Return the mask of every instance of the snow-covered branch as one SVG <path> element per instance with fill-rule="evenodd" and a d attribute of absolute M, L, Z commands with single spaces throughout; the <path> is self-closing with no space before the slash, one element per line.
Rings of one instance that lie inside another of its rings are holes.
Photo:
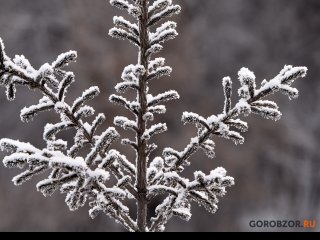
<path fill-rule="evenodd" d="M 50 196 L 58 190 L 66 195 L 66 202 L 71 211 L 77 210 L 88 202 L 90 207 L 89 215 L 94 219 L 101 211 L 113 218 L 129 231 L 142 232 L 153 232 L 164 231 L 168 221 L 175 216 L 187 221 L 192 217 L 191 206 L 193 202 L 204 207 L 211 213 L 217 212 L 219 198 L 224 196 L 228 187 L 234 186 L 234 178 L 227 176 L 226 169 L 219 167 L 207 174 L 196 170 L 193 180 L 182 177 L 181 172 L 191 164 L 189 160 L 198 150 L 202 150 L 210 159 L 215 157 L 215 143 L 212 138 L 216 136 L 232 140 L 236 144 L 244 144 L 242 133 L 248 131 L 248 124 L 239 118 L 243 115 L 247 116 L 253 113 L 268 119 L 278 120 L 282 117 L 278 106 L 275 102 L 264 99 L 270 95 L 280 91 L 291 99 L 297 98 L 299 94 L 298 90 L 292 86 L 295 80 L 306 77 L 307 68 L 287 66 L 273 79 L 269 81 L 264 80 L 258 88 L 254 73 L 243 67 L 238 74 L 241 87 L 238 91 L 239 99 L 236 105 L 232 105 L 233 84 L 230 76 L 223 79 L 223 88 L 225 99 L 222 114 L 205 117 L 195 113 L 183 112 L 182 123 L 196 126 L 197 134 L 182 152 L 171 148 L 164 148 L 162 156 L 152 157 L 152 153 L 159 147 L 153 141 L 155 136 L 168 130 L 167 124 L 157 122 L 155 114 L 166 114 L 166 103 L 181 98 L 176 90 L 171 90 L 161 93 L 153 93 L 150 87 L 151 83 L 163 77 L 168 77 L 173 71 L 171 67 L 165 65 L 165 58 L 153 57 L 163 49 L 164 43 L 178 36 L 176 22 L 164 20 L 180 13 L 181 7 L 170 0 L 110 0 L 111 5 L 127 12 L 137 22 L 132 22 L 119 15 L 113 18 L 114 26 L 109 32 L 110 36 L 123 40 L 127 40 L 139 48 L 138 62 L 125 67 L 121 77 L 122 81 L 115 86 L 116 93 L 110 96 L 109 101 L 130 111 L 132 117 L 120 116 L 114 117 L 114 125 L 129 131 L 135 136 L 122 139 L 117 130 L 111 127 L 98 131 L 107 117 L 102 113 L 96 114 L 94 109 L 88 103 L 99 95 L 100 91 L 98 87 L 91 87 L 83 92 L 81 96 L 69 104 L 65 98 L 75 79 L 74 73 L 64 69 L 71 63 L 76 61 L 78 54 L 73 50 L 60 55 L 54 62 L 44 64 L 36 70 L 24 56 L 17 56 L 12 60 L 6 55 L 3 42 L 0 38 L 0 85 L 6 89 L 7 100 L 14 101 L 18 86 L 26 86 L 33 90 L 39 91 L 43 96 L 37 104 L 22 109 L 20 115 L 22 122 L 29 122 L 40 113 L 47 111 L 53 111 L 60 117 L 60 121 L 47 124 L 44 129 L 43 137 L 47 145 L 45 149 L 39 149 L 31 144 L 3 138 L 0 142 L 1 150 L 9 152 L 2 162 L 6 167 L 26 170 L 13 179 L 14 184 L 19 185 L 42 173 L 49 172 L 49 176 L 37 184 L 37 189 L 45 196 Z M 111 147 L 120 138 L 123 145 L 131 147 L 136 155 L 129 158 Z M 148 209 L 151 202 L 160 195 L 165 199 L 156 209 L 154 217 L 148 220 Z M 132 220 L 130 209 L 123 204 L 128 199 L 134 199 L 137 203 L 137 220 Z M 60 138 L 60 133 L 70 129 L 76 130 L 72 144 Z M 124 95 L 129 91 L 135 92 L 136 96 L 133 100 Z M 96 116 L 93 121 L 88 122 L 88 117 Z"/>
<path fill-rule="evenodd" d="M 37 149 L 31 145 L 7 139 L 1 139 L 1 149 L 13 153 L 4 159 L 5 166 L 23 168 L 28 166 L 28 170 L 15 177 L 13 181 L 17 186 L 29 180 L 34 176 L 50 170 L 51 172 L 48 178 L 38 183 L 37 188 L 46 196 L 52 195 L 56 190 L 61 189 L 67 194 L 66 202 L 72 211 L 84 206 L 88 199 L 98 199 L 102 193 L 120 213 L 123 209 L 120 200 L 126 197 L 127 190 L 132 196 L 136 196 L 136 191 L 129 181 L 120 189 L 115 188 L 114 193 L 122 191 L 123 195 L 115 194 L 104 185 L 109 179 L 109 172 L 113 174 L 120 179 L 124 177 L 118 166 L 118 161 L 113 162 L 110 166 L 102 168 L 98 167 L 95 162 L 109 157 L 109 146 L 120 136 L 114 128 L 109 128 L 100 135 L 96 135 L 96 131 L 105 119 L 104 114 L 98 114 L 95 120 L 90 124 L 83 120 L 95 114 L 94 109 L 85 104 L 100 94 L 98 87 L 92 87 L 83 92 L 82 96 L 78 98 L 69 106 L 65 101 L 65 96 L 70 85 L 75 81 L 74 74 L 63 70 L 68 64 L 75 61 L 77 57 L 76 52 L 72 51 L 62 54 L 51 64 L 46 63 L 39 70 L 35 70 L 26 58 L 21 56 L 12 60 L 4 53 L 4 46 L 1 40 L 1 56 L 3 60 L 0 65 L 1 69 L 1 85 L 9 89 L 14 89 L 20 85 L 39 90 L 44 96 L 37 105 L 26 107 L 21 110 L 21 120 L 25 122 L 31 122 L 35 116 L 44 111 L 54 111 L 60 116 L 61 122 L 46 125 L 43 136 L 48 148 L 41 150 Z M 76 132 L 73 145 L 68 149 L 67 142 L 58 138 L 59 132 L 74 128 Z M 131 221 L 128 214 L 122 211 L 120 215 L 110 214 L 116 216 L 116 220 L 121 222 L 120 216 L 127 222 L 121 221 L 127 225 Z M 84 158 L 78 156 L 80 149 L 92 145 L 90 153 Z M 12 101 L 16 95 L 7 90 L 7 98 Z M 129 164 L 122 164 L 127 170 Z M 129 230 L 136 230 L 131 226 Z M 90 169 L 96 166 L 96 170 Z M 130 170 L 134 171 L 131 166 Z"/>
<path fill-rule="evenodd" d="M 273 79 L 269 81 L 263 81 L 260 88 L 256 88 L 255 75 L 249 69 L 245 68 L 241 69 L 238 74 L 241 87 L 238 91 L 240 99 L 236 105 L 232 108 L 231 102 L 232 88 L 232 83 L 229 77 L 223 78 L 223 85 L 225 96 L 225 104 L 223 113 L 219 115 L 213 115 L 207 118 L 202 117 L 194 113 L 185 112 L 182 117 L 182 121 L 186 123 L 193 123 L 198 129 L 198 136 L 192 139 L 189 145 L 181 152 L 176 151 L 169 148 L 164 150 L 163 155 L 168 165 L 168 171 L 175 171 L 188 164 L 188 160 L 198 149 L 202 148 L 207 149 L 208 144 L 212 136 L 216 135 L 224 138 L 233 140 L 237 144 L 244 144 L 244 139 L 239 132 L 232 130 L 234 128 L 241 132 L 245 132 L 249 129 L 247 123 L 237 118 L 241 115 L 247 116 L 252 113 L 260 115 L 265 118 L 274 120 L 276 121 L 280 119 L 282 114 L 279 110 L 278 105 L 274 102 L 266 100 L 264 98 L 277 92 L 281 92 L 289 96 L 290 99 L 298 97 L 298 89 L 291 87 L 295 80 L 306 77 L 307 72 L 307 68 L 301 67 L 285 66 L 283 70 Z"/>

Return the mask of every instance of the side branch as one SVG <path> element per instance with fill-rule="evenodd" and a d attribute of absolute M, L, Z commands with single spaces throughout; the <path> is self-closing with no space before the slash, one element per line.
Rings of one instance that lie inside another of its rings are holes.
<path fill-rule="evenodd" d="M 188 164 L 188 159 L 201 148 L 203 148 L 207 141 L 214 135 L 226 138 L 231 139 L 237 143 L 243 143 L 244 139 L 241 135 L 236 132 L 230 131 L 229 128 L 233 127 L 237 128 L 241 131 L 247 131 L 247 124 L 236 118 L 243 113 L 246 117 L 251 113 L 258 114 L 268 119 L 279 120 L 282 114 L 278 111 L 278 106 L 274 103 L 269 101 L 263 100 L 266 97 L 279 91 L 289 96 L 290 99 L 298 97 L 298 90 L 291 87 L 292 83 L 299 78 L 304 78 L 307 73 L 307 68 L 303 67 L 284 66 L 286 67 L 273 79 L 268 82 L 264 81 L 260 89 L 256 89 L 255 81 L 255 77 L 253 73 L 247 69 L 243 68 L 239 73 L 239 79 L 242 85 L 242 86 L 239 90 L 239 94 L 241 98 L 235 107 L 231 108 L 231 78 L 225 78 L 223 83 L 226 97 L 224 112 L 217 116 L 212 116 L 206 119 L 196 114 L 189 113 L 185 113 L 182 120 L 186 123 L 192 123 L 197 125 L 199 132 L 198 137 L 192 139 L 189 145 L 181 152 L 179 152 L 169 148 L 164 150 L 164 156 L 169 166 L 166 170 L 169 172 L 182 170 L 184 165 Z"/>

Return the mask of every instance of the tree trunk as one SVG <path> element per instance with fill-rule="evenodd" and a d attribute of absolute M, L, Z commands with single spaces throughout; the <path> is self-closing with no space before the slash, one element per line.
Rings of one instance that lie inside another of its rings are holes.
<path fill-rule="evenodd" d="M 138 142 L 137 170 L 137 180 L 138 200 L 137 219 L 138 227 L 140 232 L 146 232 L 147 222 L 148 207 L 147 198 L 147 155 L 146 151 L 147 145 L 146 141 L 142 137 L 147 128 L 144 116 L 147 111 L 147 80 L 148 74 L 147 72 L 140 77 L 140 83 L 139 81 L 140 88 L 138 94 L 138 98 L 141 108 L 138 118 L 138 128 L 139 130 L 137 138 Z M 149 47 L 148 18 L 148 0 L 141 0 L 141 9 L 142 13 L 139 21 L 140 37 L 140 41 L 141 45 L 139 55 L 139 64 L 145 67 L 146 71 L 148 68 L 148 58 L 146 53 Z"/>

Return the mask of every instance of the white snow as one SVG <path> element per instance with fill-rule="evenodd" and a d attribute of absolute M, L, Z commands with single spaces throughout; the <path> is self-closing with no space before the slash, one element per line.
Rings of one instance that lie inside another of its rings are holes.
<path fill-rule="evenodd" d="M 242 85 L 247 84 L 247 82 L 248 80 L 253 81 L 255 81 L 256 78 L 254 73 L 247 68 L 242 68 L 238 73 L 239 78 L 240 82 Z"/>
<path fill-rule="evenodd" d="M 172 0 L 156 0 L 149 8 L 149 10 L 148 8 L 149 13 L 157 10 L 161 10 L 166 8 L 167 7 L 172 4 Z"/>
<path fill-rule="evenodd" d="M 156 105 L 158 106 L 148 107 L 148 112 L 152 113 L 153 114 L 155 113 L 160 114 L 165 114 L 167 110 L 166 107 L 167 106 L 161 105 Z"/>
<path fill-rule="evenodd" d="M 21 110 L 20 115 L 22 121 L 27 122 L 31 121 L 35 115 L 42 111 L 47 110 L 54 106 L 52 102 L 51 101 L 43 102 L 39 101 L 41 102 L 37 105 L 29 106 L 31 107 L 26 107 Z"/>
<path fill-rule="evenodd" d="M 157 157 L 151 162 L 150 167 L 152 167 L 158 170 L 159 171 L 163 169 L 164 165 L 164 161 L 161 157 Z"/>
<path fill-rule="evenodd" d="M 167 131 L 167 125 L 162 123 L 158 123 L 160 124 L 156 124 L 152 126 L 147 130 L 145 132 L 142 137 L 142 139 L 146 140 L 150 140 L 154 135 L 160 134 Z"/>
<path fill-rule="evenodd" d="M 137 24 L 134 24 L 126 20 L 121 16 L 115 16 L 113 19 L 114 24 L 119 27 L 123 27 L 127 28 L 130 32 L 136 35 L 140 34 L 139 33 L 139 28 Z"/>
<path fill-rule="evenodd" d="M 93 171 L 92 170 L 88 170 L 87 173 L 89 176 L 89 178 L 96 179 L 102 179 L 102 181 L 105 181 L 109 179 L 110 178 L 110 174 L 106 171 L 102 169 L 101 169 L 98 168 Z"/>
<path fill-rule="evenodd" d="M 138 127 L 136 122 L 128 119 L 127 117 L 116 116 L 114 120 L 114 124 L 121 127 L 126 130 L 131 129 L 135 131 L 136 131 Z"/>
<path fill-rule="evenodd" d="M 121 189 L 117 187 L 112 187 L 114 188 L 107 188 L 105 191 L 105 193 L 109 194 L 109 195 L 117 197 L 122 198 L 122 199 L 126 197 L 127 193 L 126 195 L 126 192 Z"/>
<path fill-rule="evenodd" d="M 176 14 L 179 14 L 181 11 L 181 7 L 178 5 L 170 5 L 165 8 L 165 9 L 161 11 L 156 13 L 150 17 L 149 21 L 149 25 L 154 25 L 160 21 L 161 20 L 165 18 L 171 17 Z"/>
<path fill-rule="evenodd" d="M 29 143 L 25 143 L 18 141 L 5 138 L 4 138 L 0 140 L 1 151 L 7 151 L 19 153 L 39 153 L 40 151 L 32 145 Z"/>
<path fill-rule="evenodd" d="M 172 68 L 168 66 L 164 66 L 166 67 L 159 67 L 155 70 L 151 72 L 150 73 L 148 77 L 148 81 L 155 79 L 159 79 L 161 77 L 166 76 L 170 76 L 170 75 L 172 72 Z"/>
<path fill-rule="evenodd" d="M 174 29 L 167 29 L 153 35 L 151 35 L 150 40 L 150 41 L 152 45 L 156 44 L 163 43 L 166 41 L 171 40 L 178 36 L 178 32 Z"/>
<path fill-rule="evenodd" d="M 206 119 L 195 113 L 188 112 L 184 112 L 182 116 L 182 122 L 184 122 L 184 124 L 190 123 L 197 124 L 201 124 L 202 126 L 207 128 L 210 124 L 211 122 L 206 120 Z"/>
<path fill-rule="evenodd" d="M 84 128 L 86 132 L 90 133 L 92 128 L 92 127 L 88 122 L 84 122 L 86 123 L 83 123 L 83 128 Z"/>
<path fill-rule="evenodd" d="M 147 99 L 148 105 L 149 107 L 160 104 L 161 103 L 168 102 L 174 100 L 176 100 L 180 98 L 179 93 L 178 95 L 177 91 L 171 90 L 169 91 L 168 91 L 153 97 L 151 94 L 147 95 Z"/>
<path fill-rule="evenodd" d="M 14 154 L 7 156 L 3 159 L 3 163 L 5 167 L 7 167 L 11 168 L 16 167 L 22 169 L 24 167 L 28 160 L 30 156 L 29 154 L 23 153 L 14 153 Z"/>
<path fill-rule="evenodd" d="M 159 44 L 155 44 L 153 45 L 148 49 L 147 53 L 148 55 L 153 54 L 159 53 L 163 48 L 163 46 Z"/>
<path fill-rule="evenodd" d="M 238 114 L 242 114 L 242 113 L 246 115 L 250 114 L 251 110 L 251 106 L 250 105 L 245 99 L 241 99 L 236 105 L 235 107 L 237 110 Z"/>
<path fill-rule="evenodd" d="M 75 51 L 68 51 L 68 52 L 61 54 L 57 57 L 56 62 L 55 60 L 52 64 L 53 67 L 60 66 L 61 66 L 61 68 L 68 66 L 69 63 L 75 61 L 77 57 L 77 52 Z"/>
<path fill-rule="evenodd" d="M 68 108 L 68 105 L 64 102 L 58 102 L 56 103 L 54 109 L 55 107 L 56 112 L 60 113 L 64 113 L 64 110 L 65 112 Z"/>
<path fill-rule="evenodd" d="M 151 72 L 155 70 L 160 67 L 163 67 L 165 64 L 165 58 L 157 58 L 149 62 L 149 72 Z"/>
<path fill-rule="evenodd" d="M 55 156 L 53 156 L 50 160 L 50 164 L 51 166 L 55 165 L 60 166 L 58 165 L 66 166 L 70 167 L 78 171 L 81 171 L 87 169 L 87 166 L 83 158 L 82 157 L 72 158 L 66 157 L 66 156 L 62 154 L 57 152 Z"/>
<path fill-rule="evenodd" d="M 298 77 L 303 78 L 306 76 L 308 69 L 309 68 L 303 67 L 299 67 L 285 66 L 283 70 L 280 73 L 280 74 L 273 79 L 268 82 L 264 82 L 263 86 L 260 88 L 257 94 L 263 93 L 264 92 L 269 89 L 273 89 L 273 91 L 277 91 L 284 87 L 285 89 L 286 87 L 284 83 L 283 85 L 283 81 L 292 78 L 293 80 L 289 81 L 289 87 L 292 82 L 292 81 L 298 78 Z M 295 76 L 297 77 L 292 77 Z"/>
<path fill-rule="evenodd" d="M 36 75 L 35 74 L 36 70 L 34 69 L 30 63 L 25 57 L 24 55 L 16 55 L 14 59 L 13 58 L 13 62 L 19 66 L 24 69 L 30 74 Z"/>

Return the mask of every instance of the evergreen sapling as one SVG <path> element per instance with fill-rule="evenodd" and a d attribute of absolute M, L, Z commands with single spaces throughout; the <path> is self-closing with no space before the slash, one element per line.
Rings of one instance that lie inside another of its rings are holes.
<path fill-rule="evenodd" d="M 225 96 L 225 103 L 221 114 L 204 117 L 195 113 L 183 112 L 182 119 L 183 124 L 193 124 L 197 130 L 197 134 L 182 151 L 169 148 L 164 148 L 162 156 L 153 156 L 153 152 L 159 147 L 151 141 L 155 135 L 166 132 L 168 128 L 166 123 L 156 123 L 156 114 L 166 114 L 166 102 L 179 99 L 179 93 L 173 90 L 154 95 L 151 94 L 151 83 L 164 76 L 169 76 L 173 69 L 165 64 L 165 59 L 153 57 L 163 49 L 163 44 L 177 36 L 177 23 L 170 21 L 163 21 L 181 12 L 181 7 L 170 0 L 110 0 L 111 5 L 125 11 L 136 19 L 136 23 L 132 23 L 121 16 L 113 17 L 115 27 L 108 32 L 110 36 L 131 42 L 139 49 L 137 64 L 126 66 L 122 74 L 122 80 L 115 88 L 117 93 L 110 96 L 110 102 L 123 107 L 132 113 L 132 119 L 118 115 L 114 120 L 115 126 L 132 131 L 136 137 L 132 139 L 123 139 L 115 128 L 111 127 L 97 134 L 97 130 L 106 120 L 104 113 L 96 114 L 94 109 L 87 104 L 101 93 L 98 87 L 89 88 L 71 104 L 66 102 L 67 91 L 75 81 L 75 74 L 65 69 L 77 59 L 77 52 L 71 51 L 60 55 L 54 62 L 45 64 L 36 70 L 24 56 L 16 56 L 13 60 L 5 54 L 4 43 L 0 39 L 0 84 L 5 88 L 8 100 L 14 101 L 18 86 L 26 86 L 43 94 L 38 104 L 21 109 L 21 121 L 30 123 L 37 114 L 46 111 L 54 111 L 61 117 L 59 122 L 45 125 L 43 137 L 47 145 L 46 149 L 40 149 L 30 144 L 4 138 L 0 142 L 1 149 L 10 153 L 3 161 L 5 167 L 24 169 L 24 172 L 13 178 L 14 185 L 20 185 L 37 175 L 46 173 L 47 177 L 37 184 L 37 189 L 45 196 L 50 196 L 57 191 L 66 194 L 66 203 L 72 212 L 89 203 L 90 215 L 93 219 L 101 212 L 113 218 L 127 230 L 134 232 L 163 232 L 168 221 L 175 216 L 187 221 L 191 218 L 191 203 L 195 202 L 214 214 L 217 210 L 218 199 L 226 194 L 226 189 L 234 184 L 234 178 L 227 176 L 226 169 L 219 167 L 207 174 L 195 170 L 193 179 L 182 178 L 181 174 L 191 163 L 191 157 L 200 149 L 210 158 L 215 158 L 215 144 L 212 138 L 216 136 L 232 140 L 236 144 L 244 144 L 244 137 L 240 134 L 248 130 L 248 124 L 239 117 L 248 116 L 252 113 L 276 121 L 282 118 L 277 103 L 265 99 L 270 95 L 280 91 L 291 99 L 297 98 L 299 94 L 298 90 L 292 86 L 295 80 L 306 77 L 307 68 L 301 67 L 285 66 L 277 76 L 269 81 L 264 80 L 259 87 L 254 73 L 244 67 L 237 73 L 242 88 L 238 89 L 239 101 L 234 105 L 231 100 L 233 92 L 231 77 L 223 78 L 223 89 Z M 134 150 L 135 156 L 127 157 L 111 147 L 118 140 Z M 68 142 L 59 138 L 59 133 L 70 129 L 76 129 L 73 143 L 69 146 Z M 147 210 L 154 198 L 162 195 L 165 199 L 156 209 L 154 217 Z M 125 204 L 127 199 L 134 199 L 137 203 L 137 220 L 132 219 L 132 211 Z M 123 96 L 127 91 L 135 91 L 137 95 L 136 99 L 130 100 Z M 117 178 L 117 184 L 113 186 L 109 183 L 111 176 Z M 89 124 L 85 119 L 96 115 L 95 120 Z M 85 156 L 81 150 L 89 147 L 90 151 Z"/>

